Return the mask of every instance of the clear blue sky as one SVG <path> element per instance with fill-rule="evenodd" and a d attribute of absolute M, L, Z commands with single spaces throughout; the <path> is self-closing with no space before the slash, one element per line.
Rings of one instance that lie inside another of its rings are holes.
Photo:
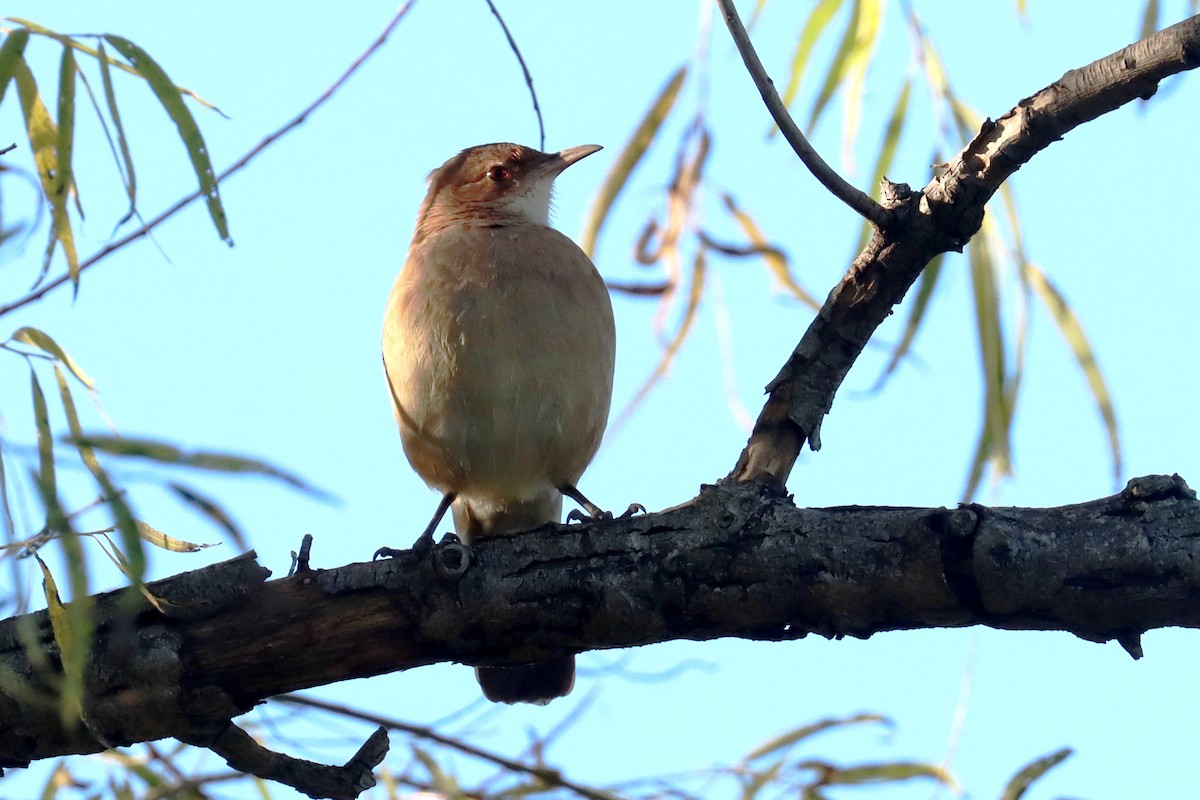
<path fill-rule="evenodd" d="M 462 147 L 501 139 L 537 145 L 537 128 L 520 70 L 483 2 L 421 2 L 385 47 L 329 104 L 222 188 L 236 247 L 224 246 L 197 205 L 154 232 L 158 245 L 136 243 L 86 274 L 77 302 L 65 291 L 6 319 L 2 334 L 27 323 L 50 331 L 99 382 L 105 409 L 122 432 L 262 457 L 299 473 L 342 499 L 323 505 L 259 479 L 193 480 L 219 499 L 243 527 L 265 566 L 282 576 L 303 533 L 313 533 L 315 567 L 366 560 L 379 545 L 407 545 L 437 502 L 404 461 L 379 366 L 379 330 L 387 292 L 401 263 L 427 172 Z M 1020 765 L 1065 745 L 1077 750 L 1031 797 L 1173 797 L 1194 790 L 1194 729 L 1200 703 L 1190 688 L 1200 640 L 1192 631 L 1153 631 L 1137 664 L 1115 644 L 1095 645 L 1064 634 L 957 630 L 887 634 L 864 641 L 674 643 L 627 652 L 583 655 L 575 695 L 548 708 L 498 709 L 476 728 L 480 745 L 519 753 L 531 729 L 546 732 L 589 696 L 593 707 L 546 755 L 574 779 L 594 783 L 729 764 L 772 735 L 822 717 L 874 710 L 897 720 L 896 731 L 851 730 L 814 742 L 808 753 L 841 761 L 944 758 L 965 672 L 971 687 L 952 769 L 973 797 L 993 797 Z M 1067 296 L 1088 330 L 1115 398 L 1125 450 L 1125 477 L 1176 472 L 1200 485 L 1193 356 L 1200 334 L 1194 196 L 1200 173 L 1194 154 L 1200 75 L 1186 74 L 1147 106 L 1129 106 L 1075 131 L 1013 176 L 1029 250 Z M 144 46 L 178 81 L 221 106 L 229 120 L 196 109 L 218 169 L 233 160 L 322 91 L 373 38 L 394 10 L 389 2 L 340 8 L 305 3 L 109 4 L 15 1 L 5 11 L 70 33 L 114 31 Z M 912 363 L 879 393 L 869 393 L 884 356 L 869 352 L 854 369 L 823 428 L 824 450 L 801 457 L 788 485 L 800 505 L 949 505 L 958 499 L 979 420 L 980 387 L 966 261 L 954 257 Z M 612 160 L 661 83 L 695 47 L 698 3 L 507 4 L 501 6 L 534 76 L 552 150 L 593 141 L 609 148 L 565 172 L 558 187 L 556 224 L 574 236 Z M 792 257 L 805 286 L 822 298 L 845 269 L 857 234 L 856 219 L 815 184 L 780 140 L 764 140 L 768 119 L 718 20 L 712 39 L 709 117 L 715 136 L 705 211 L 714 231 L 734 240 L 717 193 L 729 188 Z M 746 438 L 724 397 L 719 306 L 712 293 L 671 375 L 602 450 L 580 487 L 603 506 L 667 508 L 728 472 Z M 1027 22 L 1018 21 L 1011 2 L 989 2 L 952 15 L 944 4 L 918 4 L 961 96 L 992 118 L 1067 71 L 1121 47 L 1136 36 L 1141 4 L 1125 3 L 1102 15 L 1082 4 L 1032 3 Z M 980 500 L 996 505 L 1057 506 L 1114 492 L 1105 439 L 1084 382 L 1047 315 L 1035 306 L 1026 385 L 1015 426 L 1015 477 L 986 490 Z M 774 293 L 758 263 L 712 262 L 727 304 L 737 397 L 755 415 L 762 390 L 807 326 L 812 312 Z M 312 693 L 416 722 L 436 721 L 478 697 L 471 669 L 445 665 L 324 688 Z M 142 211 L 152 215 L 195 185 L 172 127 L 142 86 L 119 84 L 138 163 Z M 632 264 L 631 246 L 646 215 L 660 206 L 675 143 L 697 98 L 691 83 L 661 144 L 639 171 L 599 247 L 597 266 L 611 279 L 654 279 Z M 84 121 L 76 157 L 87 218 L 80 235 L 83 254 L 102 246 L 123 208 L 114 170 L 94 125 Z M 892 5 L 886 42 L 873 66 L 853 180 L 862 185 L 896 88 L 910 67 L 907 37 Z M 652 301 L 615 297 L 620 344 L 614 407 L 622 408 L 659 358 Z M 217 542 L 220 534 L 146 482 L 133 495 L 140 517 L 180 538 Z M 803 15 L 787 3 L 770 3 L 753 36 L 780 84 Z M 891 178 L 923 186 L 936 141 L 922 93 Z M 24 364 L 0 358 L 7 438 L 30 442 Z M 365 734 L 311 729 L 309 758 L 342 762 Z M 41 245 L 37 239 L 0 274 L 0 297 L 14 297 L 31 282 Z M 197 555 L 154 554 L 157 578 L 235 555 L 228 542 Z M 832 162 L 841 152 L 836 108 L 813 140 Z M 58 50 L 39 43 L 39 72 L 52 86 Z M 929 797 L 928 785 L 914 784 L 878 797 Z M 681 664 L 694 665 L 665 681 L 637 679 Z M 14 102 L 0 116 L 0 130 L 17 131 Z M 879 334 L 894 342 L 903 310 Z M 1013 320 L 1019 296 L 1011 285 L 1004 299 Z M 1171 23 L 1185 3 L 1164 3 Z M 20 192 L 6 193 L 10 219 Z M 97 589 L 116 583 L 102 570 Z"/>

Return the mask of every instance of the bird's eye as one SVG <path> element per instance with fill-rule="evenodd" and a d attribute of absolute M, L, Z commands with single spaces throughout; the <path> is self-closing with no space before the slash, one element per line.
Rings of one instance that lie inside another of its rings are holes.
<path fill-rule="evenodd" d="M 511 176 L 509 169 L 501 165 L 493 165 L 487 172 L 487 177 L 494 182 L 503 182 L 509 180 Z"/>

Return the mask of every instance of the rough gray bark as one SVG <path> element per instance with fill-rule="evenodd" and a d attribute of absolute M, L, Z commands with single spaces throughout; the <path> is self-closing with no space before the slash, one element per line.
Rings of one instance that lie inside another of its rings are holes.
<path fill-rule="evenodd" d="M 136 595 L 112 593 L 97 597 L 98 633 L 88 676 L 87 727 L 65 728 L 50 697 L 59 672 L 48 614 L 40 612 L 0 623 L 0 664 L 6 677 L 0 692 L 0 765 L 167 737 L 211 743 L 232 718 L 274 694 L 443 661 L 489 664 L 535 660 L 558 654 L 683 639 L 741 638 L 789 641 L 811 634 L 863 637 L 889 630 L 982 624 L 1007 629 L 1064 630 L 1093 641 L 1117 639 L 1135 653 L 1140 632 L 1160 626 L 1200 627 L 1200 503 L 1179 477 L 1154 476 L 1133 481 L 1120 495 L 1061 508 L 800 508 L 764 483 L 706 487 L 696 499 L 678 508 L 637 518 L 542 528 L 515 536 L 481 540 L 470 550 L 456 544 L 440 545 L 423 557 L 409 551 L 397 559 L 306 572 L 271 582 L 250 555 L 151 585 L 169 611 L 161 614 Z"/>

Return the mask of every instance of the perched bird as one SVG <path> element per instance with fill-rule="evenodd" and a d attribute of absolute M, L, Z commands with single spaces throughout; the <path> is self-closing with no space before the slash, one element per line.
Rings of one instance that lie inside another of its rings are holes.
<path fill-rule="evenodd" d="M 465 544 L 478 537 L 524 530 L 560 520 L 564 494 L 581 503 L 590 515 L 603 513 L 579 493 L 576 484 L 598 448 L 608 419 L 615 362 L 615 327 L 610 299 L 602 278 L 584 252 L 567 237 L 548 225 L 553 181 L 565 168 L 602 148 L 588 144 L 549 154 L 508 142 L 469 147 L 430 174 L 428 191 L 419 213 L 407 258 L 389 297 L 383 329 L 383 358 L 405 454 L 420 478 L 444 495 L 437 512 L 417 544 L 429 544 L 441 516 L 452 507 L 455 531 Z M 574 656 L 526 665 L 476 668 L 483 694 L 493 701 L 543 703 L 569 692 L 574 682 Z"/>

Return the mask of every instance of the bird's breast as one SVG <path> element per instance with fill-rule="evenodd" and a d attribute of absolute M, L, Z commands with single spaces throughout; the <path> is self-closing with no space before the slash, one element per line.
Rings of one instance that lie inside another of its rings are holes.
<path fill-rule="evenodd" d="M 611 306 L 604 283 L 587 257 L 568 238 L 550 228 L 527 224 L 447 230 L 414 246 L 392 292 L 385 321 L 384 355 L 406 451 L 419 474 L 438 489 L 513 497 L 576 480 L 594 454 L 606 423 L 612 388 L 615 336 Z"/>

